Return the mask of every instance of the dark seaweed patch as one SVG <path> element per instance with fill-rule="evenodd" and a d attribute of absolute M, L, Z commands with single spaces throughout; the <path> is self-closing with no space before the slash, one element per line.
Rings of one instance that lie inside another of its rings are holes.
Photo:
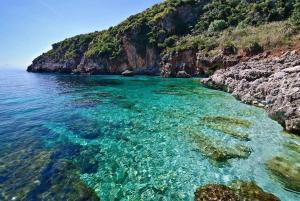
<path fill-rule="evenodd" d="M 95 120 L 89 119 L 80 118 L 74 120 L 67 125 L 67 128 L 75 134 L 85 139 L 91 140 L 95 139 L 100 138 L 103 136 L 103 133 L 101 129 L 101 124 Z"/>

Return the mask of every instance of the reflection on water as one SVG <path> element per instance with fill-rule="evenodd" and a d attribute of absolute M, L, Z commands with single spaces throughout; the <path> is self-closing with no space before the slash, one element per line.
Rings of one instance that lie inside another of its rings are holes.
<path fill-rule="evenodd" d="M 135 77 L 127 78 L 115 76 L 81 76 L 36 74 L 14 71 L 0 73 L 0 200 L 98 200 L 97 196 L 104 200 L 193 200 L 194 191 L 199 186 L 211 183 L 219 183 L 228 184 L 235 180 L 254 181 L 266 191 L 274 193 L 283 200 L 299 200 L 298 190 L 297 169 L 290 170 L 297 173 L 292 186 L 287 184 L 287 178 L 280 175 L 281 169 L 273 169 L 275 163 L 284 169 L 285 165 L 279 157 L 298 153 L 299 138 L 283 135 L 281 126 L 267 117 L 266 113 L 261 109 L 240 103 L 228 94 L 203 88 L 197 79 L 164 79 L 156 77 Z M 291 164 L 299 164 L 296 160 Z"/>

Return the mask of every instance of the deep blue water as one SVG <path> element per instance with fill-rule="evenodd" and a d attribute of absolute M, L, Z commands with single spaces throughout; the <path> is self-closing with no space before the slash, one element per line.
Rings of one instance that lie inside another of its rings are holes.
<path fill-rule="evenodd" d="M 192 200 L 195 189 L 202 185 L 210 183 L 222 183 L 227 184 L 235 180 L 254 181 L 265 190 L 287 201 L 300 200 L 300 195 L 285 188 L 271 176 L 266 169 L 265 162 L 286 151 L 283 143 L 292 140 L 299 144 L 299 139 L 283 134 L 281 126 L 269 118 L 264 110 L 240 103 L 229 94 L 205 88 L 200 85 L 199 79 L 166 79 L 155 77 L 88 76 L 37 74 L 29 73 L 18 70 L 1 70 L 0 75 L 0 200 L 54 200 L 53 195 L 61 197 L 77 195 L 79 189 L 91 187 L 103 201 L 110 200 Z M 211 145 L 218 151 L 225 152 L 233 157 L 227 160 L 218 161 L 211 152 Z M 216 122 L 221 117 L 226 117 L 223 122 Z"/>

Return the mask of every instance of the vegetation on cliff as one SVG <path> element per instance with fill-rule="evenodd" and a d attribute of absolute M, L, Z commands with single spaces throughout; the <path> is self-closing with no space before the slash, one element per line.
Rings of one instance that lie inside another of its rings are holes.
<path fill-rule="evenodd" d="M 244 50 L 253 44 L 257 43 L 266 48 L 272 48 L 275 46 L 280 46 L 292 43 L 297 32 L 300 20 L 300 16 L 299 2 L 296 0 L 289 1 L 285 0 L 276 1 L 268 0 L 246 1 L 234 0 L 230 1 L 214 0 L 203 8 L 203 13 L 198 20 L 196 24 L 189 34 L 180 38 L 178 42 L 172 46 L 167 47 L 167 51 L 180 50 L 194 48 L 208 52 L 212 50 L 220 49 L 233 44 L 237 47 Z M 275 35 L 269 32 L 280 33 Z"/>
<path fill-rule="evenodd" d="M 94 60 L 105 58 L 106 62 L 99 62 L 103 65 L 112 61 L 126 61 L 128 54 L 126 56 L 126 47 L 129 44 L 133 46 L 137 55 L 142 58 L 147 58 L 147 50 L 151 49 L 155 50 L 159 61 L 159 56 L 173 51 L 191 49 L 200 50 L 213 53 L 225 46 L 232 45 L 243 50 L 248 48 L 254 44 L 258 44 L 267 48 L 282 45 L 287 45 L 293 41 L 300 25 L 300 5 L 299 0 L 281 0 L 277 1 L 269 0 L 256 0 L 254 1 L 246 0 L 166 0 L 161 3 L 153 6 L 138 14 L 131 16 L 120 24 L 103 31 L 80 35 L 65 40 L 53 45 L 53 49 L 37 58 L 33 63 L 42 63 L 46 59 L 56 62 L 60 62 L 70 58 L 77 62 L 73 65 L 79 65 L 82 58 L 90 58 Z M 279 34 L 268 34 L 272 31 L 281 33 Z"/>
<path fill-rule="evenodd" d="M 162 47 L 167 34 L 166 30 L 159 28 L 156 24 L 158 21 L 175 12 L 178 7 L 185 5 L 194 5 L 198 1 L 192 0 L 168 0 L 160 4 L 155 5 L 141 13 L 131 16 L 120 24 L 114 27 L 99 32 L 97 31 L 93 33 L 80 35 L 62 41 L 53 45 L 53 49 L 46 53 L 48 55 L 58 59 L 74 58 L 83 52 L 86 57 L 110 57 L 111 59 L 115 59 L 123 54 L 122 37 L 127 34 L 131 34 L 132 30 L 136 30 L 137 32 L 134 37 L 130 38 L 137 47 L 138 53 L 143 54 L 146 46 L 156 46 Z M 182 35 L 188 31 L 185 23 L 178 21 L 174 15 L 172 20 L 176 23 L 175 29 L 172 33 L 172 35 Z"/>

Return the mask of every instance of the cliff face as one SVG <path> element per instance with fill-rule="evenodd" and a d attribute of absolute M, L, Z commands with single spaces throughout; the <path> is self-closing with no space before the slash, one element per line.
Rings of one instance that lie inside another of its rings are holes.
<path fill-rule="evenodd" d="M 138 74 L 143 74 L 156 75 L 160 74 L 160 65 L 162 48 L 158 46 L 163 43 L 166 38 L 172 35 L 181 35 L 187 33 L 187 27 L 194 25 L 202 11 L 202 7 L 209 2 L 205 0 L 173 1 L 169 1 L 156 5 L 142 13 L 132 16 L 119 25 L 108 30 L 74 37 L 53 45 L 52 50 L 36 58 L 28 68 L 28 71 L 35 72 L 52 72 L 75 73 L 102 74 L 119 74 L 126 70 L 131 70 Z"/>
<path fill-rule="evenodd" d="M 98 74 L 121 74 L 124 70 L 129 70 L 136 74 L 161 75 L 165 77 L 186 75 L 195 76 L 202 74 L 210 74 L 219 68 L 236 64 L 236 59 L 221 54 L 216 51 L 223 48 L 224 44 L 228 44 L 235 39 L 230 37 L 232 29 L 236 27 L 258 26 L 276 21 L 282 21 L 291 18 L 293 22 L 298 22 L 299 15 L 297 15 L 300 6 L 295 2 L 299 0 L 283 1 L 274 1 L 264 0 L 250 1 L 246 0 L 238 1 L 204 0 L 166 0 L 138 14 L 130 17 L 120 24 L 103 31 L 75 36 L 53 45 L 51 50 L 36 58 L 28 68 L 29 72 L 52 72 Z M 238 47 L 246 50 L 251 43 L 255 35 L 242 40 L 240 37 L 246 37 L 250 34 L 236 31 L 241 34 L 235 38 Z M 273 46 L 277 44 L 271 39 L 266 39 L 271 41 L 266 45 Z M 282 39 L 291 36 L 287 33 L 282 35 Z"/>
<path fill-rule="evenodd" d="M 268 61 L 243 63 L 237 64 L 242 61 L 253 60 L 257 54 L 261 54 L 259 60 L 268 56 L 263 54 L 264 50 L 290 45 L 299 41 L 300 4 L 298 0 L 281 1 L 259 0 L 235 0 L 231 1 L 215 0 L 166 0 L 129 18 L 120 24 L 103 31 L 80 35 L 73 37 L 52 45 L 52 49 L 35 59 L 27 70 L 31 72 L 57 72 L 81 74 L 121 74 L 129 76 L 136 74 L 159 75 L 166 77 L 186 77 L 202 75 L 214 75 L 203 82 L 207 85 L 232 92 L 241 100 L 248 103 L 257 104 L 266 108 L 271 117 L 283 125 L 287 130 L 299 133 L 300 129 L 299 104 L 299 57 L 292 57 L 297 63 L 297 67 L 286 58 L 280 61 Z"/>
<path fill-rule="evenodd" d="M 183 71 L 192 76 L 206 75 L 210 75 L 216 70 L 220 68 L 224 68 L 232 66 L 240 62 L 236 55 L 224 55 L 224 53 L 221 53 L 214 56 L 210 56 L 206 54 L 201 51 L 194 49 L 189 49 L 187 50 L 172 52 L 163 56 L 160 64 L 161 66 L 161 76 L 166 77 L 179 77 L 177 73 Z"/>

